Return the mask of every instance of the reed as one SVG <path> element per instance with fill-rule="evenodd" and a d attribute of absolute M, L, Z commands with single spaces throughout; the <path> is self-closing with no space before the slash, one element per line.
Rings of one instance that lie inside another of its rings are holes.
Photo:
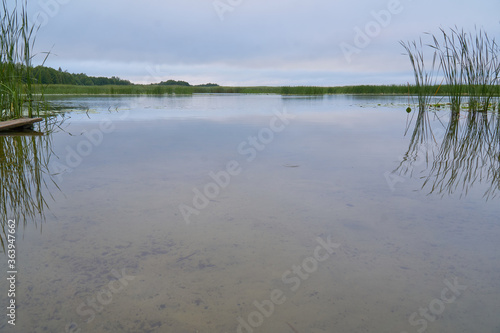
<path fill-rule="evenodd" d="M 54 84 L 44 86 L 44 91 L 45 95 L 143 95 L 183 94 L 193 94 L 193 87 L 171 86 L 149 85 L 112 85 L 92 86 L 76 85 Z"/>
<path fill-rule="evenodd" d="M 14 119 L 26 116 L 31 117 L 40 116 L 41 111 L 44 106 L 43 99 L 43 94 L 33 82 L 32 68 L 32 60 L 33 56 L 31 52 L 35 41 L 35 26 L 31 25 L 28 20 L 27 5 L 27 0 L 22 1 L 19 4 L 18 0 L 2 0 L 2 10 L 0 18 L 0 27 L 1 31 L 0 38 L 0 120 Z"/>
<path fill-rule="evenodd" d="M 473 34 L 467 34 L 461 35 L 460 42 L 462 47 L 465 51 L 465 74 L 469 97 L 469 107 L 474 110 L 481 111 L 487 111 L 498 88 L 500 67 L 499 56 L 499 49 L 494 39 L 490 39 L 484 31 L 480 30 Z"/>
<path fill-rule="evenodd" d="M 406 51 L 413 69 L 414 73 L 416 92 L 419 108 L 423 110 L 429 105 L 431 97 L 437 93 L 439 88 L 435 91 L 434 88 L 436 85 L 436 75 L 435 70 L 437 55 L 436 51 L 433 52 L 432 61 L 432 65 L 430 69 L 426 69 L 426 57 L 424 52 L 422 38 L 417 43 L 416 41 L 410 42 L 406 42 L 401 41 L 400 43 Z"/>
<path fill-rule="evenodd" d="M 62 84 L 50 84 L 43 87 L 45 95 L 139 95 L 143 94 L 148 95 L 180 94 L 187 95 L 196 93 L 213 94 L 266 94 L 289 95 L 316 95 L 339 94 L 394 95 L 416 95 L 418 90 L 415 85 L 371 85 L 343 86 L 330 87 L 308 86 L 257 86 L 241 87 L 219 86 L 208 87 L 204 86 L 170 86 L 130 84 L 132 85 L 107 85 L 93 86 Z M 452 88 L 446 85 L 433 85 L 428 87 L 429 91 L 437 92 L 437 95 L 447 95 Z"/>
<path fill-rule="evenodd" d="M 419 106 L 425 108 L 429 99 L 433 95 L 432 89 L 428 89 L 432 72 L 427 73 L 425 69 L 424 52 L 424 46 L 430 47 L 434 54 L 432 68 L 434 68 L 437 59 L 439 59 L 438 73 L 433 73 L 438 77 L 442 76 L 446 86 L 446 96 L 448 96 L 452 111 L 457 113 L 466 103 L 468 110 L 483 112 L 495 109 L 499 102 L 500 61 L 499 56 L 500 50 L 494 38 L 490 38 L 484 30 L 476 28 L 474 32 L 468 33 L 455 27 L 448 30 L 440 29 L 442 35 L 438 36 L 429 34 L 432 38 L 432 43 L 423 45 L 421 38 L 419 43 L 415 42 L 400 42 L 408 53 L 414 72 L 419 99 Z"/>
<path fill-rule="evenodd" d="M 464 69 L 463 65 L 465 56 L 465 49 L 458 47 L 459 43 L 458 42 L 464 34 L 465 32 L 451 29 L 452 33 L 448 34 L 443 28 L 440 29 L 443 39 L 442 46 L 441 44 L 436 36 L 433 36 L 433 42 L 430 46 L 438 52 L 440 60 L 440 66 L 447 86 L 451 88 L 448 91 L 452 111 L 459 111 L 462 101 L 464 73 Z"/>

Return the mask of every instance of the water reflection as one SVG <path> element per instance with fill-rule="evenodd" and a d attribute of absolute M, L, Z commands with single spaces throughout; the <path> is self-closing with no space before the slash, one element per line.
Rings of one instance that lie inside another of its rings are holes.
<path fill-rule="evenodd" d="M 438 118 L 443 111 L 433 113 L 426 109 L 420 109 L 416 115 L 415 124 L 411 137 L 409 147 L 400 164 L 395 171 L 401 175 L 412 176 L 419 165 L 425 165 L 424 170 L 420 170 L 423 181 L 422 188 L 432 193 L 443 195 L 457 193 L 465 196 L 474 185 L 482 184 L 487 187 L 484 191 L 484 198 L 490 199 L 496 196 L 500 187 L 500 116 L 498 112 L 487 112 L 471 111 L 467 112 L 449 111 L 449 122 L 445 122 Z M 437 117 L 431 120 L 432 116 Z"/>
<path fill-rule="evenodd" d="M 52 133 L 57 124 L 55 119 L 48 119 L 40 125 L 36 125 L 35 130 L 28 130 L 17 132 L 8 132 L 0 133 L 0 219 L 1 223 L 0 244 L 4 250 L 5 225 L 9 219 L 25 225 L 29 223 L 39 224 L 45 220 L 45 212 L 48 207 L 46 196 L 51 194 L 47 191 L 50 182 L 57 186 L 48 171 L 49 160 L 52 154 L 51 143 Z"/>

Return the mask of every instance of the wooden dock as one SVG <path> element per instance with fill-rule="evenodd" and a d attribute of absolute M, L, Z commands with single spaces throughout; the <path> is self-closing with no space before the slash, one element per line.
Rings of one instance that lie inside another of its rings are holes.
<path fill-rule="evenodd" d="M 21 118 L 19 119 L 11 120 L 0 122 L 0 132 L 15 129 L 21 129 L 32 128 L 33 124 L 37 122 L 39 122 L 43 120 L 43 118 Z"/>

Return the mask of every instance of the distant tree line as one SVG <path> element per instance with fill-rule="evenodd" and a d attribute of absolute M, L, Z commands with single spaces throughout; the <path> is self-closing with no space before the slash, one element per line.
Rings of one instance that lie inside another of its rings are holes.
<path fill-rule="evenodd" d="M 110 78 L 104 77 L 93 77 L 82 73 L 78 74 L 74 74 L 64 71 L 60 68 L 57 70 L 49 67 L 37 66 L 32 70 L 34 81 L 41 84 L 55 84 L 78 85 L 91 86 L 114 85 L 129 85 L 133 84 L 129 80 L 124 80 L 114 76 Z"/>
<path fill-rule="evenodd" d="M 64 71 L 60 68 L 57 70 L 53 68 L 42 66 L 37 66 L 32 71 L 32 82 L 48 85 L 53 84 L 69 85 L 92 86 L 117 85 L 133 85 L 130 81 L 121 79 L 119 77 L 113 76 L 111 78 L 103 77 L 93 77 L 82 73 L 78 74 L 69 73 L 68 71 Z M 152 85 L 169 86 L 179 86 L 192 87 L 188 82 L 179 80 L 166 80 Z M 197 85 L 193 87 L 217 87 L 220 85 L 213 83 L 209 83 L 205 84 Z"/>
<path fill-rule="evenodd" d="M 168 86 L 191 86 L 188 82 L 179 80 L 180 81 L 172 80 L 166 80 L 168 81 L 163 81 L 157 84 L 157 85 Z M 206 83 L 208 84 L 204 84 L 196 85 L 196 87 L 217 87 L 220 85 L 213 83 Z"/>
<path fill-rule="evenodd" d="M 168 86 L 168 85 L 177 86 L 189 86 L 191 85 L 187 82 L 179 80 L 180 81 L 172 80 L 166 80 L 168 81 L 163 81 L 157 84 L 159 85 L 163 85 Z"/>

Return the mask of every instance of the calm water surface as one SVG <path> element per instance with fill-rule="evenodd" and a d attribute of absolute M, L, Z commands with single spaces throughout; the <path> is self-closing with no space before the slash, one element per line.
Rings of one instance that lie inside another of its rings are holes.
<path fill-rule="evenodd" d="M 314 332 L 500 332 L 500 264 L 498 259 L 500 232 L 498 197 L 482 197 L 492 185 L 485 173 L 465 194 L 460 185 L 455 191 L 431 192 L 433 186 L 421 188 L 432 169 L 432 161 L 426 162 L 422 148 L 417 149 L 421 156 L 413 163 L 406 161 L 403 166 L 408 172 L 395 172 L 409 149 L 412 129 L 405 135 L 407 125 L 406 98 L 338 96 L 314 98 L 265 95 L 196 95 L 188 97 L 102 97 L 54 98 L 56 104 L 66 112 L 66 122 L 51 137 L 52 153 L 45 176 L 47 180 L 45 222 L 17 227 L 16 327 L 8 324 L 6 315 L 0 317 L 1 332 Z M 5 312 L 8 304 L 7 257 L 1 256 L 0 302 Z M 438 142 L 447 125 L 446 110 L 429 119 Z M 432 140 L 427 140 L 426 150 L 432 151 Z"/>

